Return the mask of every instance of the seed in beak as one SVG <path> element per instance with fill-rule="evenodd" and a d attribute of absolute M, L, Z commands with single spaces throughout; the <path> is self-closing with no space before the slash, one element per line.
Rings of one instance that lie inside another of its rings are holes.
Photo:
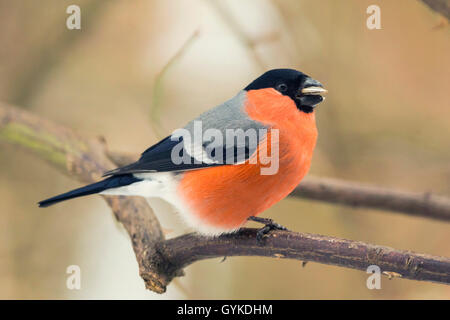
<path fill-rule="evenodd" d="M 307 87 L 302 89 L 301 92 L 304 95 L 319 95 L 326 94 L 328 91 L 322 87 L 314 86 L 310 86 L 312 87 Z"/>

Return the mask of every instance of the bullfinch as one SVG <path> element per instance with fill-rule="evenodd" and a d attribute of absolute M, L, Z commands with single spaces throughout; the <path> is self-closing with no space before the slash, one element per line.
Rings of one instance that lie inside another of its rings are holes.
<path fill-rule="evenodd" d="M 260 236 L 275 228 L 284 228 L 269 219 L 255 217 L 287 196 L 298 185 L 309 169 L 317 135 L 314 109 L 324 99 L 323 94 L 327 92 L 320 83 L 303 73 L 292 69 L 274 69 L 263 74 L 226 102 L 211 109 L 190 122 L 183 128 L 175 130 L 172 134 L 146 150 L 138 161 L 105 173 L 103 180 L 39 202 L 39 207 L 46 207 L 65 200 L 93 194 L 156 197 L 162 198 L 174 206 L 188 226 L 205 235 L 217 235 L 236 231 L 248 220 L 264 223 Z"/>

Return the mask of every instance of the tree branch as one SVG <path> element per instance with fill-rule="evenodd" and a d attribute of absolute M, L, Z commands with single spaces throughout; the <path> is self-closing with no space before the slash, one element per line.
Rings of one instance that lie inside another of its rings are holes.
<path fill-rule="evenodd" d="M 409 215 L 446 221 L 450 221 L 450 199 L 446 197 L 434 195 L 429 192 L 421 193 L 417 193 L 402 191 L 350 182 L 326 178 L 306 178 L 302 182 L 291 194 L 292 196 L 355 207 L 362 207 L 408 214 Z"/>
<path fill-rule="evenodd" d="M 450 284 L 450 258 L 440 257 L 399 250 L 382 246 L 368 244 L 361 242 L 305 233 L 299 233 L 288 231 L 272 231 L 264 240 L 264 244 L 259 244 L 256 239 L 256 229 L 243 228 L 238 233 L 212 238 L 208 238 L 193 234 L 189 234 L 165 241 L 162 249 L 169 263 L 175 268 L 182 268 L 197 261 L 211 258 L 227 256 L 260 256 L 284 259 L 293 259 L 305 261 L 310 261 L 366 271 L 368 266 L 377 265 L 388 276 L 401 277 L 409 279 L 428 281 Z"/>
<path fill-rule="evenodd" d="M 102 138 L 88 140 L 79 136 L 69 129 L 52 123 L 22 110 L 7 106 L 0 103 L 0 140 L 24 147 L 47 161 L 58 169 L 84 183 L 91 183 L 98 180 L 105 171 L 116 167 L 105 154 L 105 145 Z M 145 280 L 147 287 L 156 292 L 163 293 L 166 287 L 161 282 L 167 283 L 159 273 L 155 273 L 153 268 L 149 264 L 152 256 L 156 256 L 156 244 L 164 240 L 164 236 L 160 225 L 153 212 L 144 199 L 135 197 L 132 198 L 105 196 L 106 201 L 112 209 L 118 221 L 122 223 L 130 236 L 139 266 L 140 275 Z"/>
<path fill-rule="evenodd" d="M 443 16 L 449 20 L 450 20 L 450 0 L 421 0 L 421 1 L 434 11 L 441 14 Z"/>
<path fill-rule="evenodd" d="M 169 240 L 165 240 L 158 221 L 143 198 L 127 197 L 105 197 L 116 217 L 124 226 L 130 236 L 139 267 L 139 273 L 144 280 L 147 288 L 162 294 L 172 279 L 183 274 L 182 268 L 197 261 L 222 256 L 261 256 L 312 261 L 362 270 L 373 264 L 378 265 L 384 273 L 390 276 L 399 276 L 410 279 L 450 284 L 450 259 L 405 251 L 353 241 L 289 231 L 275 231 L 269 234 L 262 244 L 256 241 L 256 229 L 243 229 L 236 233 L 213 238 L 192 234 L 188 234 Z M 52 123 L 22 110 L 0 104 L 0 139 L 27 148 L 56 167 L 86 183 L 97 180 L 103 172 L 114 167 L 108 157 L 103 139 L 88 140 L 77 135 L 67 128 Z M 121 160 L 130 158 L 121 154 Z"/>

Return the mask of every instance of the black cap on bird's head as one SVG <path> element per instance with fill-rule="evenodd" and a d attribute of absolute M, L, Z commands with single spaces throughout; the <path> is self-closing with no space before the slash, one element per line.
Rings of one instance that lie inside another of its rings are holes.
<path fill-rule="evenodd" d="M 292 69 L 273 69 L 265 73 L 248 85 L 244 90 L 248 91 L 269 88 L 273 88 L 282 94 L 290 97 L 295 103 L 298 109 L 306 113 L 312 112 L 315 106 L 324 100 L 323 94 L 327 92 L 319 81 L 315 80 L 303 73 Z"/>

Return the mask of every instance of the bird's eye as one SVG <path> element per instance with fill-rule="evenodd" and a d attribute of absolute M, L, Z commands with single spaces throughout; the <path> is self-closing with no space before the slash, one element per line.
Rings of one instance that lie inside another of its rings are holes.
<path fill-rule="evenodd" d="M 276 89 L 280 92 L 286 92 L 288 88 L 288 86 L 286 84 L 282 83 L 280 85 L 279 83 L 276 87 Z"/>

